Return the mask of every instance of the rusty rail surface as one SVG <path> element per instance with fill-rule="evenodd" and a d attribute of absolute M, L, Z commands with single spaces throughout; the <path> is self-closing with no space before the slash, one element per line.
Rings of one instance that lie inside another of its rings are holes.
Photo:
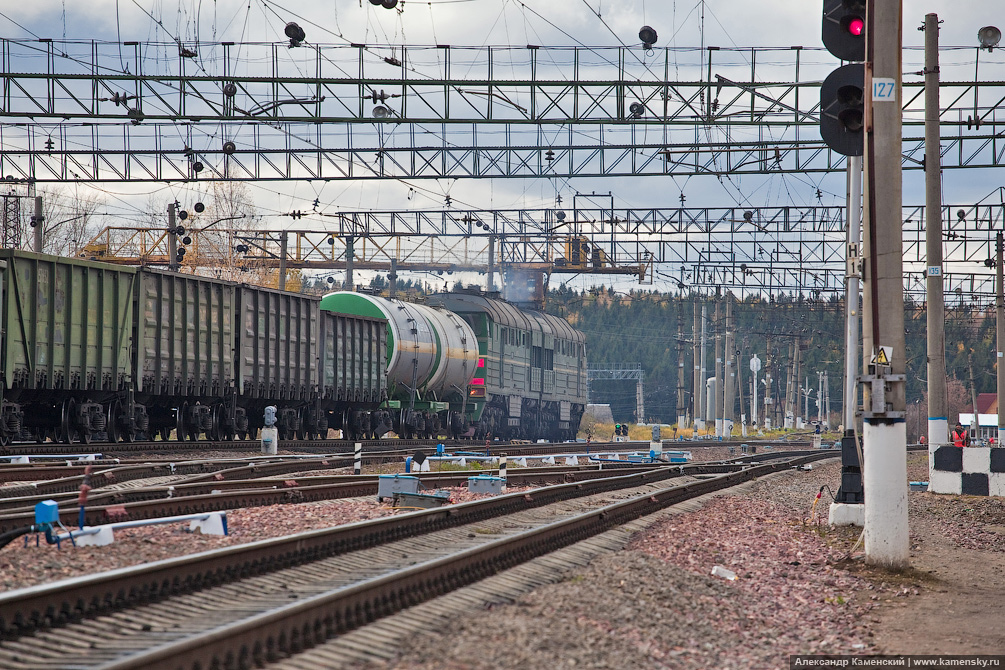
<path fill-rule="evenodd" d="M 675 466 L 617 477 L 558 485 L 489 499 L 270 539 L 43 585 L 0 594 L 0 634 L 17 637 L 37 629 L 110 610 L 209 587 L 393 541 L 558 502 L 562 500 L 663 481 L 680 475 L 683 467 Z M 454 588 L 550 550 L 556 540 L 536 530 L 509 549 L 502 543 L 492 543 L 493 550 L 470 552 L 471 557 L 434 561 L 433 578 L 416 571 L 413 581 L 393 582 L 393 590 L 379 590 L 380 596 L 360 611 L 384 612 L 391 602 L 397 609 L 440 594 L 449 582 Z M 621 503 L 585 516 L 597 517 L 588 523 L 556 524 L 564 529 L 556 535 L 564 544 L 581 539 L 582 532 L 593 533 L 644 514 L 663 506 L 803 463 L 834 456 L 822 451 L 664 490 L 631 504 Z M 313 630 L 342 631 L 360 623 L 359 615 L 354 614 L 345 619 L 315 620 Z M 360 586 L 348 590 L 362 597 L 373 598 L 373 592 Z M 274 637 L 270 634 L 260 637 L 259 643 Z M 356 612 L 356 601 L 347 611 Z M 289 631 L 288 622 L 280 624 Z M 300 603 L 288 613 L 306 604 Z"/>
<path fill-rule="evenodd" d="M 377 475 L 347 475 L 323 477 L 316 476 L 277 480 L 261 479 L 232 480 L 221 472 L 210 475 L 197 476 L 170 485 L 91 493 L 85 511 L 85 525 L 96 525 L 118 521 L 147 519 L 185 514 L 202 513 L 276 504 L 297 503 L 376 495 L 378 483 Z M 509 470 L 507 478 L 510 484 L 521 486 L 580 481 L 611 476 L 611 470 L 652 470 L 655 464 L 632 464 L 626 461 L 619 465 L 606 463 L 607 472 L 594 466 L 555 466 Z M 60 507 L 60 522 L 73 527 L 79 520 L 76 488 L 62 495 L 48 496 L 27 496 L 0 501 L 0 534 L 34 524 L 34 505 L 45 499 L 55 499 Z M 442 487 L 463 486 L 469 477 L 486 471 L 458 471 L 453 473 L 415 473 L 424 484 Z M 682 474 L 707 474 L 738 470 L 743 464 L 737 463 L 703 463 L 680 466 Z M 239 468 L 243 472 L 255 474 L 254 469 Z M 791 452 L 784 452 L 771 457 L 782 458 Z"/>
<path fill-rule="evenodd" d="M 103 670 L 194 670 L 202 668 L 249 668 L 280 659 L 383 617 L 465 586 L 532 559 L 588 538 L 670 505 L 738 484 L 794 464 L 789 462 L 755 466 L 745 470 L 640 496 L 469 549 L 284 606 L 195 636 L 162 645 L 103 665 Z M 793 459 L 804 462 L 821 456 L 815 455 Z"/>

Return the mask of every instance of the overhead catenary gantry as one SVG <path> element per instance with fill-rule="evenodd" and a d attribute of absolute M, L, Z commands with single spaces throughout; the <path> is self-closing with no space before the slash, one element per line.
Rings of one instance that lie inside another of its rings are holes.
<path fill-rule="evenodd" d="M 185 234 L 190 240 L 183 267 L 279 268 L 283 234 L 286 234 L 286 267 L 316 270 L 389 270 L 393 260 L 398 270 L 503 272 L 509 267 L 546 273 L 628 275 L 665 282 L 681 291 L 727 288 L 741 295 L 784 291 L 821 297 L 842 294 L 846 267 L 844 208 L 836 207 L 670 208 L 631 209 L 581 206 L 568 209 L 399 211 L 303 213 L 302 229 L 204 227 L 197 217 L 187 220 Z M 1005 205 L 945 205 L 945 278 L 951 306 L 957 298 L 975 305 L 994 296 L 992 231 L 1005 228 Z M 79 256 L 130 264 L 169 264 L 168 233 L 164 228 L 124 227 L 107 227 L 80 248 Z M 917 302 L 925 301 L 925 250 L 924 207 L 903 207 L 905 290 Z"/>
<path fill-rule="evenodd" d="M 157 43 L 0 39 L 0 176 L 39 182 L 182 181 L 205 179 L 247 180 L 637 176 L 642 175 L 726 175 L 822 172 L 844 169 L 844 157 L 827 150 L 818 133 L 819 86 L 828 58 L 817 48 L 755 48 L 659 49 L 649 52 L 622 47 L 399 47 L 374 45 Z M 996 129 L 1005 119 L 1005 81 L 948 81 L 945 75 L 941 84 L 947 105 L 942 113 L 943 169 L 1000 166 L 1005 160 L 1005 140 Z M 923 82 L 920 74 L 904 82 L 903 167 L 921 170 L 923 153 Z"/>

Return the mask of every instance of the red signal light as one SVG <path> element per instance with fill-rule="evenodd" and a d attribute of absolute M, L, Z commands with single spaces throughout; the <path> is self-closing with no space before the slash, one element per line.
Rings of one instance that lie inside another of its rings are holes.
<path fill-rule="evenodd" d="M 860 36 L 864 33 L 865 23 L 863 19 L 859 17 L 853 17 L 848 21 L 847 28 L 849 33 L 855 36 Z"/>

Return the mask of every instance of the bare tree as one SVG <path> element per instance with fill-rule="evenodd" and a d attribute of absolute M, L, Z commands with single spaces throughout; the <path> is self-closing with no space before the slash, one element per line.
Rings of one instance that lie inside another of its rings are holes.
<path fill-rule="evenodd" d="M 16 248 L 34 250 L 34 228 L 26 223 L 33 220 L 35 206 L 33 194 L 42 198 L 42 214 L 43 218 L 42 251 L 54 255 L 69 256 L 76 255 L 94 231 L 99 209 L 105 202 L 98 192 L 83 188 L 78 183 L 61 188 L 40 188 L 27 191 L 28 195 L 20 195 L 17 199 L 17 215 L 23 225 L 18 226 L 19 239 L 13 242 Z"/>

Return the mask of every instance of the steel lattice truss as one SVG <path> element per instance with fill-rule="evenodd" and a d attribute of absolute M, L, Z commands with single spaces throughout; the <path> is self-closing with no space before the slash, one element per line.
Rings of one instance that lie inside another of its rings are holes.
<path fill-rule="evenodd" d="M 467 271 L 504 270 L 508 265 L 547 272 L 611 274 L 645 274 L 649 282 L 658 281 L 681 290 L 727 288 L 741 294 L 791 292 L 818 296 L 843 293 L 846 268 L 845 209 L 836 207 L 797 207 L 630 209 L 578 207 L 560 214 L 558 210 L 429 211 L 345 212 L 315 216 L 304 230 L 287 230 L 287 267 L 322 270 L 345 269 L 350 240 L 355 269 L 388 269 L 393 258 L 400 270 Z M 994 257 L 994 231 L 1005 228 L 1005 204 L 948 206 L 943 209 L 946 291 L 979 300 L 994 295 L 994 272 L 988 261 Z M 281 230 L 201 228 L 197 218 L 187 221 L 191 240 L 184 263 L 189 266 L 279 267 Z M 167 234 L 163 229 L 108 227 L 81 249 L 80 255 L 124 263 L 168 263 Z M 923 206 L 908 206 L 903 209 L 905 291 L 915 300 L 925 300 L 925 235 Z M 604 252 L 603 263 L 570 267 L 569 241 L 583 239 Z M 239 254 L 238 244 L 249 248 Z"/>
<path fill-rule="evenodd" d="M 827 172 L 844 168 L 844 158 L 824 147 L 817 128 L 819 82 L 835 63 L 821 48 L 667 49 L 516 47 L 475 48 L 305 45 L 294 49 L 282 44 L 200 44 L 0 40 L 0 175 L 39 181 L 119 181 L 443 178 L 676 175 Z M 1003 64 L 988 61 L 983 81 L 942 81 L 943 168 L 987 167 L 1005 164 L 1005 140 L 996 125 L 1005 122 Z M 923 152 L 923 85 L 919 73 L 904 76 L 904 168 L 920 169 Z"/>

